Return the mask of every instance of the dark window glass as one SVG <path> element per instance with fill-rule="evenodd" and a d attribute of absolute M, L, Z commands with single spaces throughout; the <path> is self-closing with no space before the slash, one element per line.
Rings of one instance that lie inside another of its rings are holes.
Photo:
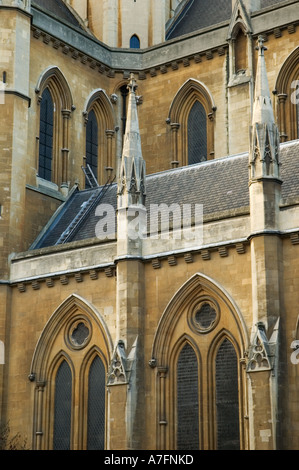
<path fill-rule="evenodd" d="M 93 361 L 90 368 L 89 375 L 88 402 L 88 435 L 87 450 L 103 450 L 105 443 L 105 379 L 106 375 L 104 366 L 100 358 L 96 357 Z"/>
<path fill-rule="evenodd" d="M 55 394 L 54 417 L 54 426 L 53 449 L 56 450 L 70 450 L 71 422 L 71 413 L 72 391 L 72 376 L 70 368 L 66 361 L 63 361 L 60 366 L 57 373 L 55 385 Z"/>
<path fill-rule="evenodd" d="M 199 449 L 199 415 L 198 392 L 198 365 L 196 356 L 194 351 L 190 345 L 186 344 L 180 353 L 177 365 L 177 450 L 194 450 Z"/>
<path fill-rule="evenodd" d="M 130 40 L 130 48 L 132 48 L 139 49 L 140 47 L 140 41 L 137 35 L 133 35 Z"/>
<path fill-rule="evenodd" d="M 52 164 L 53 142 L 53 117 L 54 111 L 52 97 L 47 87 L 42 94 L 42 99 L 40 107 L 40 125 L 39 148 L 39 164 L 38 175 L 42 178 L 51 181 L 52 177 Z"/>
<path fill-rule="evenodd" d="M 93 110 L 89 111 L 86 133 L 86 162 L 90 167 L 96 179 L 98 178 L 98 125 L 97 121 L 96 116 Z M 86 187 L 90 186 L 86 179 Z"/>
<path fill-rule="evenodd" d="M 216 400 L 217 422 L 217 446 L 218 450 L 240 450 L 239 421 L 238 383 L 238 362 L 236 353 L 234 348 L 230 341 L 225 339 L 219 348 L 216 359 Z"/>
<path fill-rule="evenodd" d="M 192 107 L 189 114 L 188 119 L 188 164 L 194 164 L 202 162 L 207 160 L 207 119 L 205 110 L 202 104 L 197 100 Z"/>
<path fill-rule="evenodd" d="M 122 132 L 123 136 L 125 134 L 126 126 L 127 107 L 128 88 L 127 85 L 125 85 L 120 88 L 120 89 L 122 100 L 122 109 L 121 113 L 122 113 L 121 117 L 122 123 Z"/>

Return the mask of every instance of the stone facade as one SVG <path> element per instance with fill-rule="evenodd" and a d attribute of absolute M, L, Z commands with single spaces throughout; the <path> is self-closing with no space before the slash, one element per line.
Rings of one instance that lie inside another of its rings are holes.
<path fill-rule="evenodd" d="M 95 2 L 75 1 L 54 3 L 3 0 L 0 5 L 0 76 L 4 90 L 0 95 L 0 355 L 0 422 L 26 439 L 31 450 L 100 448 L 114 450 L 140 449 L 181 450 L 180 437 L 191 432 L 197 449 L 296 449 L 298 438 L 298 323 L 299 143 L 298 108 L 295 81 L 299 79 L 298 52 L 299 25 L 298 1 L 232 1 L 230 16 L 222 22 L 207 24 L 180 36 L 180 30 L 196 2 L 147 1 L 143 12 L 139 2 Z M 42 130 L 41 110 L 45 90 L 49 90 L 53 100 L 53 130 L 51 180 L 39 176 Z M 205 117 L 206 159 L 189 166 L 191 112 L 195 103 L 200 105 Z M 97 124 L 97 147 L 96 186 L 86 187 L 87 135 L 93 111 Z M 160 207 L 167 211 L 174 203 L 169 233 L 157 225 L 153 234 L 148 216 L 155 205 Z M 199 220 L 192 211 L 189 225 L 182 232 L 182 208 L 198 205 Z M 129 49 L 129 38 L 137 33 L 141 49 Z M 138 211 L 138 237 L 133 239 L 131 231 Z M 231 379 L 231 390 L 220 373 L 221 367 Z M 64 408 L 56 405 L 61 392 Z M 189 385 L 184 401 L 183 384 Z M 102 381 L 93 381 L 93 370 Z M 188 429 L 190 412 L 195 417 Z"/>

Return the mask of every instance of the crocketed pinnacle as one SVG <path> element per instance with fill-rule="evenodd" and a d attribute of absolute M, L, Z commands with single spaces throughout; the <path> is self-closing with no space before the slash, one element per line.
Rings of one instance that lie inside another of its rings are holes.
<path fill-rule="evenodd" d="M 270 178 L 279 179 L 280 171 L 279 142 L 279 134 L 277 126 L 275 122 L 271 100 L 264 54 L 265 49 L 263 37 L 259 37 L 258 42 L 258 58 L 253 111 L 251 131 L 250 166 L 250 181 L 262 178 Z"/>
<path fill-rule="evenodd" d="M 145 163 L 142 155 L 141 140 L 139 128 L 139 123 L 137 109 L 136 94 L 137 84 L 133 73 L 131 74 L 130 81 L 128 85 L 129 92 L 129 96 L 126 126 L 120 171 L 118 186 L 118 191 L 119 195 L 128 195 L 125 205 L 143 203 L 143 198 L 145 194 Z"/>
<path fill-rule="evenodd" d="M 260 124 L 265 123 L 270 124 L 274 123 L 274 117 L 270 94 L 265 61 L 264 51 L 268 49 L 264 45 L 264 39 L 261 37 L 259 37 L 257 50 L 259 51 L 258 55 L 257 72 L 256 77 L 255 92 L 255 96 L 253 109 L 252 124 L 258 123 Z"/>

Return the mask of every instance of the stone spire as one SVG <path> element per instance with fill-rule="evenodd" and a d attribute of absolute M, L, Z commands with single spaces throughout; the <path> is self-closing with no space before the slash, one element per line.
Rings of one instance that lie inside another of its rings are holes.
<path fill-rule="evenodd" d="M 126 126 L 120 171 L 118 185 L 119 206 L 124 207 L 128 207 L 132 205 L 144 204 L 145 192 L 145 163 L 142 154 L 136 99 L 136 93 L 137 85 L 133 74 L 132 74 L 128 85 L 129 91 L 129 97 Z"/>
<path fill-rule="evenodd" d="M 279 179 L 279 132 L 275 122 L 270 93 L 267 75 L 264 52 L 266 49 L 263 38 L 259 36 L 258 43 L 258 58 L 254 101 L 252 118 L 251 135 L 250 160 L 250 180 L 266 177 Z"/>

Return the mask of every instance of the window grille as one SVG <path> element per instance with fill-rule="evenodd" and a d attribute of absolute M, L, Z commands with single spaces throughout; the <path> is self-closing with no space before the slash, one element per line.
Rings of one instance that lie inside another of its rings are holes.
<path fill-rule="evenodd" d="M 130 48 L 132 48 L 139 49 L 140 47 L 140 41 L 137 35 L 133 35 L 130 39 Z"/>
<path fill-rule="evenodd" d="M 86 164 L 88 164 L 96 178 L 98 174 L 98 125 L 97 121 L 96 116 L 93 110 L 89 111 L 86 133 Z M 86 188 L 92 187 L 86 178 L 85 185 Z"/>
<path fill-rule="evenodd" d="M 217 424 L 217 446 L 218 450 L 240 450 L 239 423 L 238 379 L 238 364 L 236 352 L 231 342 L 225 338 L 219 349 L 216 358 L 216 402 Z"/>
<path fill-rule="evenodd" d="M 177 365 L 177 450 L 195 450 L 199 448 L 199 416 L 198 393 L 198 365 L 196 356 L 194 351 L 190 345 L 186 344 L 180 353 Z"/>
<path fill-rule="evenodd" d="M 39 147 L 39 164 L 38 175 L 42 178 L 46 180 L 51 181 L 52 177 L 52 164 L 53 142 L 53 117 L 54 111 L 52 98 L 50 92 L 47 87 L 42 94 L 42 99 L 40 109 L 40 124 Z"/>
<path fill-rule="evenodd" d="M 89 375 L 88 402 L 88 435 L 87 450 L 104 450 L 105 444 L 105 369 L 103 363 L 99 357 L 97 356 L 93 361 L 90 368 Z"/>
<path fill-rule="evenodd" d="M 57 373 L 55 385 L 54 424 L 53 450 L 70 450 L 71 422 L 72 389 L 72 376 L 70 368 L 66 361 L 63 361 L 60 366 Z"/>
<path fill-rule="evenodd" d="M 207 118 L 205 110 L 202 104 L 197 100 L 192 107 L 189 114 L 188 119 L 188 165 L 199 163 L 207 160 Z"/>

